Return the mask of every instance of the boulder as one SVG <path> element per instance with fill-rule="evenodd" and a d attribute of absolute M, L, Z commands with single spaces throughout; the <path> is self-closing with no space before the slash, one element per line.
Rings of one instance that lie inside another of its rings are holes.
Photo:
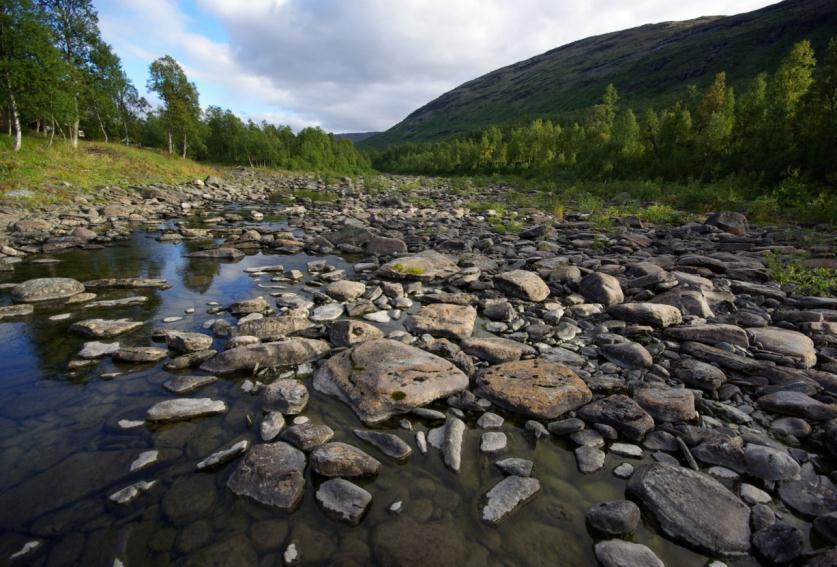
<path fill-rule="evenodd" d="M 383 278 L 399 280 L 414 280 L 428 282 L 439 279 L 444 279 L 459 272 L 459 267 L 448 257 L 432 250 L 427 250 L 412 256 L 400 257 L 385 264 L 379 268 L 378 275 Z"/>
<path fill-rule="evenodd" d="M 495 525 L 515 510 L 532 499 L 540 489 L 540 484 L 537 479 L 513 475 L 505 478 L 496 484 L 485 496 L 486 501 L 482 509 L 481 517 L 484 522 Z"/>
<path fill-rule="evenodd" d="M 230 337 L 247 336 L 252 336 L 256 337 L 262 341 L 276 341 L 301 332 L 313 326 L 311 322 L 305 317 L 296 317 L 285 316 L 281 317 L 266 317 L 243 322 L 238 325 L 230 328 Z"/>
<path fill-rule="evenodd" d="M 746 216 L 740 213 L 732 211 L 719 211 L 712 214 L 703 224 L 717 227 L 726 232 L 741 236 L 746 235 L 749 229 L 748 222 Z"/>
<path fill-rule="evenodd" d="M 435 337 L 441 337 L 456 340 L 470 336 L 473 332 L 476 319 L 476 310 L 470 305 L 465 306 L 445 303 L 436 303 L 422 306 L 418 312 L 408 317 L 405 322 L 405 329 L 414 334 L 429 334 Z"/>
<path fill-rule="evenodd" d="M 383 338 L 385 333 L 375 326 L 365 322 L 350 320 L 340 320 L 331 324 L 329 328 L 329 338 L 332 344 L 336 347 L 350 347 L 363 342 Z"/>
<path fill-rule="evenodd" d="M 663 328 L 682 323 L 682 315 L 679 309 L 671 305 L 656 303 L 623 303 L 611 306 L 608 310 L 608 314 L 615 318 L 632 323 L 643 325 L 649 325 Z"/>
<path fill-rule="evenodd" d="M 594 551 L 596 558 L 602 567 L 665 567 L 664 563 L 657 557 L 651 549 L 644 545 L 621 540 L 615 539 L 598 542 L 594 545 Z"/>
<path fill-rule="evenodd" d="M 313 471 L 319 475 L 327 477 L 364 478 L 375 476 L 380 472 L 381 463 L 363 451 L 351 445 L 340 442 L 329 442 L 316 447 L 311 453 L 310 464 Z"/>
<path fill-rule="evenodd" d="M 94 338 L 104 338 L 109 339 L 134 330 L 142 326 L 144 323 L 132 321 L 126 319 L 114 320 L 90 319 L 77 322 L 72 325 L 69 330 L 75 333 Z"/>
<path fill-rule="evenodd" d="M 749 522 L 750 510 L 746 504 L 719 482 L 710 476 L 680 466 L 664 464 L 651 464 L 637 467 L 627 484 L 628 492 L 635 496 L 656 521 L 661 531 L 667 536 L 705 553 L 725 555 L 744 555 L 750 550 L 750 531 Z"/>
<path fill-rule="evenodd" d="M 340 280 L 329 283 L 322 289 L 327 295 L 338 301 L 353 301 L 363 295 L 366 291 L 366 285 L 361 282 L 357 282 L 348 280 Z"/>
<path fill-rule="evenodd" d="M 334 396 L 350 406 L 362 420 L 369 423 L 380 422 L 394 415 L 405 413 L 438 399 L 465 390 L 468 385 L 468 377 L 449 361 L 398 341 L 382 339 L 365 342 L 330 358 L 314 375 L 314 388 L 318 391 Z"/>
<path fill-rule="evenodd" d="M 309 398 L 308 388 L 300 381 L 290 378 L 276 380 L 263 389 L 261 397 L 263 411 L 277 411 L 286 415 L 295 415 L 301 413 L 307 405 Z"/>
<path fill-rule="evenodd" d="M 641 513 L 639 507 L 633 502 L 626 500 L 617 500 L 599 504 L 589 509 L 586 514 L 587 523 L 594 532 L 610 536 L 619 536 L 633 533 L 639 526 L 641 519 Z"/>
<path fill-rule="evenodd" d="M 747 330 L 751 340 L 752 346 L 757 347 L 766 351 L 788 356 L 797 360 L 806 368 L 812 368 L 817 362 L 816 349 L 813 340 L 801 333 L 786 329 L 771 327 L 751 328 Z"/>
<path fill-rule="evenodd" d="M 477 379 L 477 393 L 506 409 L 539 419 L 554 419 L 587 403 L 592 399 L 592 393 L 584 382 L 569 368 L 560 364 L 544 360 L 533 359 L 506 363 L 488 367 Z"/>
<path fill-rule="evenodd" d="M 550 290 L 546 283 L 536 273 L 524 270 L 515 270 L 508 272 L 502 273 L 494 277 L 494 284 L 496 288 L 507 295 L 524 300 L 536 302 L 542 302 L 549 296 Z"/>
<path fill-rule="evenodd" d="M 654 420 L 647 412 L 632 399 L 622 394 L 615 394 L 605 398 L 594 401 L 579 409 L 578 415 L 587 422 L 591 424 L 599 423 L 612 427 L 628 439 L 635 442 L 641 441 L 654 427 Z"/>
<path fill-rule="evenodd" d="M 14 301 L 22 303 L 30 303 L 66 299 L 85 291 L 85 286 L 80 282 L 74 279 L 56 277 L 54 278 L 40 278 L 26 281 L 12 288 L 11 294 Z"/>
<path fill-rule="evenodd" d="M 588 302 L 599 303 L 607 307 L 624 302 L 624 295 L 621 285 L 617 279 L 611 275 L 599 272 L 595 272 L 584 277 L 579 284 L 579 290 L 582 295 Z"/>
<path fill-rule="evenodd" d="M 650 368 L 653 364 L 653 358 L 649 351 L 640 344 L 630 341 L 609 344 L 605 344 L 599 347 L 600 354 L 615 364 L 623 368 L 632 369 Z"/>
<path fill-rule="evenodd" d="M 327 514 L 351 525 L 358 525 L 371 502 L 372 496 L 368 491 L 342 478 L 335 478 L 323 482 L 316 492 L 315 496 L 318 503 Z"/>
<path fill-rule="evenodd" d="M 642 388 L 635 391 L 633 395 L 635 401 L 649 413 L 656 423 L 667 422 L 675 423 L 692 420 L 696 415 L 694 393 L 690 390 L 678 388 Z"/>
<path fill-rule="evenodd" d="M 699 324 L 701 325 L 680 326 L 667 328 L 664 332 L 664 337 L 680 341 L 692 341 L 712 345 L 724 342 L 739 346 L 745 348 L 749 347 L 749 340 L 746 331 L 740 327 L 734 325 L 724 324 Z"/>
<path fill-rule="evenodd" d="M 467 338 L 462 341 L 460 345 L 463 351 L 482 360 L 495 364 L 515 361 L 526 355 L 533 355 L 537 354 L 537 350 L 533 347 L 517 341 L 501 338 Z"/>
<path fill-rule="evenodd" d="M 147 420 L 153 422 L 170 422 L 190 419 L 224 413 L 227 411 L 227 405 L 222 401 L 213 400 L 208 398 L 178 398 L 159 402 L 150 408 L 147 413 Z"/>
<path fill-rule="evenodd" d="M 237 495 L 247 497 L 261 504 L 289 511 L 295 509 L 302 500 L 305 482 L 304 471 L 306 461 L 304 453 L 284 442 L 255 445 L 243 458 L 227 482 L 228 488 Z"/>

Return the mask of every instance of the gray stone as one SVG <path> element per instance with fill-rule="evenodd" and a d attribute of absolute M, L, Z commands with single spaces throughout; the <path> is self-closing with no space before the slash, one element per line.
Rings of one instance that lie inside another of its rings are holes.
<path fill-rule="evenodd" d="M 527 459 L 517 458 L 507 458 L 494 462 L 495 466 L 505 475 L 515 475 L 521 477 L 530 477 L 534 466 L 533 461 Z"/>
<path fill-rule="evenodd" d="M 302 499 L 305 481 L 304 475 L 305 461 L 305 454 L 284 442 L 278 442 L 269 444 L 260 444 L 253 447 L 240 462 L 227 483 L 228 488 L 237 495 L 250 498 L 261 504 L 271 506 L 290 511 L 296 508 Z"/>
<path fill-rule="evenodd" d="M 750 548 L 749 508 L 741 500 L 715 479 L 701 473 L 683 467 L 664 464 L 652 464 L 639 466 L 627 483 L 628 491 L 635 496 L 655 519 L 665 535 L 699 550 L 712 554 L 735 555 L 746 554 Z"/>
<path fill-rule="evenodd" d="M 370 504 L 372 499 L 371 494 L 362 488 L 342 478 L 336 478 L 325 481 L 321 484 L 315 495 L 317 501 L 327 514 L 351 525 L 358 525 Z"/>
<path fill-rule="evenodd" d="M 678 308 L 670 305 L 653 303 L 622 303 L 620 304 L 611 306 L 608 310 L 608 314 L 618 319 L 637 324 L 654 326 L 663 328 L 682 323 L 682 314 Z"/>
<path fill-rule="evenodd" d="M 418 312 L 408 317 L 405 321 L 405 329 L 414 334 L 429 334 L 435 337 L 442 337 L 456 340 L 470 336 L 473 332 L 476 319 L 476 310 L 470 305 L 459 305 L 443 303 L 436 303 L 420 307 Z"/>
<path fill-rule="evenodd" d="M 595 532 L 609 536 L 619 536 L 634 533 L 639 526 L 641 519 L 641 513 L 639 507 L 631 501 L 623 500 L 604 502 L 590 508 L 586 514 L 587 523 Z"/>
<path fill-rule="evenodd" d="M 480 451 L 484 453 L 495 453 L 504 450 L 507 445 L 507 438 L 504 432 L 485 432 L 481 434 Z"/>
<path fill-rule="evenodd" d="M 623 368 L 632 369 L 650 368 L 653 364 L 653 358 L 646 348 L 636 342 L 629 341 L 610 344 L 605 344 L 599 347 L 600 354 L 615 364 Z"/>
<path fill-rule="evenodd" d="M 26 281 L 14 287 L 11 292 L 12 297 L 14 301 L 22 303 L 28 303 L 66 299 L 85 291 L 85 285 L 78 281 L 70 278 L 59 278 L 41 278 Z"/>
<path fill-rule="evenodd" d="M 132 321 L 126 319 L 114 320 L 90 319 L 77 322 L 72 325 L 69 330 L 75 333 L 94 338 L 102 338 L 109 339 L 134 330 L 142 326 L 144 323 Z"/>
<path fill-rule="evenodd" d="M 457 417 L 449 415 L 446 420 L 444 428 L 441 448 L 443 455 L 443 460 L 448 467 L 455 472 L 459 472 L 461 465 L 461 458 L 463 438 L 466 428 L 465 423 Z"/>
<path fill-rule="evenodd" d="M 383 265 L 378 271 L 378 275 L 385 278 L 399 280 L 416 280 L 426 282 L 449 277 L 459 272 L 459 267 L 448 257 L 432 250 L 426 250 L 416 255 L 397 258 Z"/>
<path fill-rule="evenodd" d="M 277 411 L 287 415 L 296 415 L 303 412 L 308 403 L 309 397 L 308 390 L 301 381 L 294 379 L 280 379 L 271 383 L 262 391 L 261 398 L 263 411 Z"/>
<path fill-rule="evenodd" d="M 645 545 L 619 540 L 608 540 L 596 543 L 594 549 L 595 554 L 598 561 L 602 567 L 665 567 L 663 562 Z"/>
<path fill-rule="evenodd" d="M 513 475 L 505 478 L 493 487 L 486 495 L 486 501 L 481 514 L 482 520 L 490 524 L 495 525 L 516 509 L 531 500 L 540 489 L 540 483 L 535 479 Z"/>
<path fill-rule="evenodd" d="M 379 339 L 384 337 L 384 332 L 373 325 L 359 321 L 349 320 L 335 321 L 329 328 L 329 338 L 332 344 L 337 347 L 350 347 L 363 342 L 371 340 Z"/>
<path fill-rule="evenodd" d="M 226 402 L 214 400 L 207 398 L 181 398 L 158 402 L 147 411 L 147 420 L 153 422 L 167 422 L 185 420 L 201 417 L 226 413 L 227 409 Z"/>
<path fill-rule="evenodd" d="M 281 432 L 285 425 L 285 421 L 284 416 L 279 412 L 273 411 L 267 413 L 263 418 L 260 427 L 260 434 L 263 441 L 270 442 L 274 440 Z"/>
<path fill-rule="evenodd" d="M 751 328 L 747 330 L 753 346 L 757 346 L 763 350 L 792 357 L 797 360 L 806 368 L 812 368 L 817 362 L 816 348 L 812 339 L 799 332 L 780 328 L 765 327 L 763 328 Z"/>
<path fill-rule="evenodd" d="M 549 288 L 546 284 L 536 273 L 523 270 L 514 270 L 509 272 L 502 273 L 494 277 L 494 284 L 497 289 L 506 294 L 517 298 L 535 302 L 542 302 L 549 296 L 550 292 Z"/>
<path fill-rule="evenodd" d="M 252 371 L 256 368 L 269 368 L 302 364 L 312 362 L 321 358 L 329 352 L 330 348 L 329 344 L 320 340 L 292 337 L 281 341 L 243 346 L 224 351 L 201 365 L 201 369 L 208 372 L 218 374 L 227 374 L 242 371 Z"/>
<path fill-rule="evenodd" d="M 245 439 L 240 441 L 225 449 L 220 450 L 213 453 L 201 461 L 197 463 L 196 468 L 199 471 L 207 470 L 219 467 L 233 460 L 242 454 L 246 452 L 250 445 L 249 441 Z"/>
<path fill-rule="evenodd" d="M 163 383 L 163 387 L 169 391 L 178 394 L 186 394 L 191 393 L 199 389 L 216 382 L 219 379 L 215 376 L 209 375 L 178 375 L 167 380 Z"/>
<path fill-rule="evenodd" d="M 619 280 L 608 274 L 599 272 L 595 272 L 584 277 L 579 284 L 579 291 L 588 302 L 599 303 L 607 307 L 620 303 L 624 300 L 624 295 Z"/>
<path fill-rule="evenodd" d="M 649 413 L 656 423 L 689 421 L 696 416 L 693 391 L 680 388 L 660 388 L 642 388 L 635 391 L 633 396 L 635 401 Z"/>
<path fill-rule="evenodd" d="M 371 444 L 387 456 L 398 461 L 405 461 L 412 454 L 412 450 L 410 446 L 398 436 L 391 434 L 382 432 L 366 430 L 354 429 L 353 432 L 359 438 Z"/>
<path fill-rule="evenodd" d="M 586 474 L 592 473 L 601 469 L 604 465 L 606 455 L 601 449 L 590 446 L 579 446 L 574 451 L 579 471 Z"/>
<path fill-rule="evenodd" d="M 280 438 L 285 441 L 306 452 L 310 451 L 316 447 L 328 442 L 334 435 L 334 431 L 329 427 L 323 424 L 317 424 L 309 422 L 297 423 L 281 431 Z"/>
<path fill-rule="evenodd" d="M 754 477 L 769 481 L 784 480 L 791 480 L 799 477 L 801 469 L 800 465 L 785 451 L 761 445 L 748 444 L 744 449 L 744 458 L 748 473 Z"/>
<path fill-rule="evenodd" d="M 795 561 L 802 554 L 804 546 L 804 540 L 802 532 L 797 528 L 783 522 L 776 522 L 756 532 L 753 536 L 752 542 L 757 554 L 763 558 L 770 564 L 789 564 Z"/>
<path fill-rule="evenodd" d="M 611 426 L 628 439 L 635 442 L 641 441 L 649 431 L 654 429 L 654 420 L 645 410 L 630 398 L 621 394 L 616 394 L 593 402 L 581 408 L 578 413 L 581 418 L 590 423 L 600 423 Z"/>

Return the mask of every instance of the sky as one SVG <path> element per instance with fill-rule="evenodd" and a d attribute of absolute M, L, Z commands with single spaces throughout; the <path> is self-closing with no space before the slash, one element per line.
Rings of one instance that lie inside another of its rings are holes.
<path fill-rule="evenodd" d="M 133 83 L 144 93 L 151 61 L 166 54 L 175 57 L 198 88 L 203 108 L 213 105 L 231 110 L 243 118 L 289 125 L 295 130 L 315 125 L 332 132 L 385 131 L 422 105 L 468 80 L 575 40 L 649 23 L 745 12 L 771 4 L 777 0 L 703 0 L 699 2 L 675 2 L 665 0 L 368 0 L 96 0 L 103 38 L 114 47 Z M 153 104 L 156 98 L 145 93 Z"/>

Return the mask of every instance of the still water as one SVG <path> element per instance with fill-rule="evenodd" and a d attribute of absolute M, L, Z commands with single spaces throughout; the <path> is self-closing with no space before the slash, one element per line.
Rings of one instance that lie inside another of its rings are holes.
<path fill-rule="evenodd" d="M 522 422 L 505 413 L 509 446 L 501 455 L 532 459 L 542 489 L 531 502 L 493 528 L 480 523 L 481 497 L 503 476 L 479 450 L 479 434 L 470 415 L 459 475 L 446 470 L 436 449 L 423 456 L 417 449 L 405 464 L 397 464 L 355 438 L 351 430 L 361 425 L 347 407 L 312 390 L 309 376 L 304 378 L 312 397 L 304 415 L 335 430 L 334 440 L 358 445 L 385 464 L 379 477 L 358 483 L 374 496 L 368 514 L 357 528 L 334 522 L 319 509 L 313 496 L 319 480 L 307 472 L 306 493 L 301 508 L 287 515 L 235 497 L 224 485 L 236 464 L 208 473 L 195 473 L 195 464 L 211 453 L 244 438 L 258 444 L 259 398 L 240 388 L 246 377 L 219 380 L 195 395 L 227 401 L 230 411 L 225 415 L 158 427 L 119 428 L 119 420 L 142 420 L 151 404 L 173 397 L 160 386 L 171 375 L 159 364 L 123 365 L 106 359 L 87 369 L 70 372 L 66 365 L 86 340 L 66 332 L 74 321 L 93 317 L 126 318 L 147 322 L 140 330 L 121 337 L 122 345 L 150 345 L 154 329 L 200 330 L 204 321 L 230 315 L 206 313 L 208 301 L 223 305 L 275 291 L 258 287 L 269 282 L 244 274 L 246 267 L 277 264 L 306 272 L 309 255 L 251 255 L 236 263 L 189 258 L 184 255 L 209 243 L 160 243 L 150 233 L 137 232 L 132 238 L 98 250 L 76 250 L 49 256 L 60 262 L 46 265 L 27 259 L 17 265 L 15 273 L 0 275 L 0 283 L 18 282 L 37 277 L 59 276 L 87 280 L 108 277 L 149 277 L 166 279 L 172 287 L 166 290 L 105 290 L 96 299 L 111 299 L 141 294 L 150 297 L 146 304 L 107 309 L 87 309 L 82 305 L 37 308 L 34 317 L 0 324 L 0 533 L 0 565 L 32 538 L 45 543 L 29 561 L 39 565 L 113 565 L 115 557 L 127 565 L 282 565 L 282 550 L 295 541 L 305 564 L 354 565 L 379 564 L 424 565 L 594 565 L 593 539 L 585 527 L 584 512 L 595 503 L 624 497 L 624 483 L 610 472 L 625 459 L 609 454 L 604 469 L 592 475 L 580 475 L 571 448 L 558 439 L 535 442 L 523 433 Z M 632 538 L 651 547 L 668 566 L 705 566 L 708 560 L 660 537 L 647 525 Z M 159 481 L 150 491 L 126 507 L 108 502 L 107 495 L 138 480 Z M 129 466 L 141 452 L 159 449 L 159 462 L 130 474 Z M 414 433 L 400 428 L 397 419 L 380 427 L 415 445 Z M 351 264 L 334 256 L 326 260 L 352 274 Z M 387 510 L 396 500 L 404 502 L 400 515 Z M 49 315 L 72 313 L 68 320 L 49 321 Z M 183 320 L 165 325 L 163 317 L 182 315 Z M 412 420 L 416 430 L 439 425 Z M 303 281 L 286 288 L 305 294 Z M 113 379 L 102 379 L 103 373 L 126 372 Z M 1 292 L 0 302 L 9 303 L 8 291 Z M 730 564 L 751 565 L 746 559 Z M 248 415 L 256 424 L 248 428 Z"/>

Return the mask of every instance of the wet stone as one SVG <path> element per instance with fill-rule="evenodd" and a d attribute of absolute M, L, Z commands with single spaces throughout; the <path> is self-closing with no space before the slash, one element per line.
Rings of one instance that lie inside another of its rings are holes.
<path fill-rule="evenodd" d="M 208 398 L 181 398 L 179 399 L 167 400 L 159 402 L 150 408 L 147 413 L 147 420 L 153 422 L 167 422 L 185 420 L 226 413 L 227 409 L 227 405 L 222 401 L 213 400 Z"/>
<path fill-rule="evenodd" d="M 144 324 L 126 319 L 114 320 L 90 319 L 77 322 L 70 327 L 70 331 L 75 333 L 94 338 L 100 338 L 109 339 L 137 329 Z"/>
<path fill-rule="evenodd" d="M 602 567 L 665 567 L 663 562 L 655 555 L 651 549 L 644 545 L 621 540 L 609 540 L 596 543 L 594 549 L 596 557 Z"/>
<path fill-rule="evenodd" d="M 285 510 L 294 510 L 302 499 L 305 481 L 303 472 L 306 464 L 305 454 L 284 442 L 255 445 L 242 459 L 227 483 L 228 488 L 237 495 L 247 497 L 261 504 Z"/>
<path fill-rule="evenodd" d="M 505 475 L 515 475 L 521 477 L 527 477 L 531 476 L 534 464 L 531 460 L 511 457 L 500 460 L 494 462 L 495 466 Z"/>
<path fill-rule="evenodd" d="M 307 452 L 329 441 L 334 435 L 334 431 L 329 427 L 323 424 L 317 424 L 308 422 L 295 424 L 282 430 L 279 437 L 301 450 Z"/>
<path fill-rule="evenodd" d="M 320 485 L 316 493 L 316 500 L 325 511 L 338 519 L 351 525 L 357 525 L 361 520 L 372 500 L 372 495 L 362 488 L 342 478 L 335 478 L 326 481 Z"/>
<path fill-rule="evenodd" d="M 412 453 L 411 447 L 399 437 L 392 434 L 381 432 L 366 430 L 355 429 L 353 431 L 356 436 L 372 445 L 389 457 L 397 461 L 405 461 Z"/>
<path fill-rule="evenodd" d="M 360 449 L 342 442 L 331 442 L 316 447 L 311 453 L 310 463 L 313 471 L 322 476 L 329 477 L 360 478 L 367 478 L 377 475 L 381 467 L 381 463 Z"/>
<path fill-rule="evenodd" d="M 210 470 L 221 466 L 233 460 L 245 452 L 246 452 L 250 444 L 248 440 L 242 440 L 229 447 L 213 453 L 204 459 L 197 463 L 196 468 L 199 471 Z"/>
<path fill-rule="evenodd" d="M 482 509 L 481 517 L 484 522 L 494 525 L 498 523 L 519 507 L 531 500 L 540 489 L 540 481 L 530 478 L 511 475 L 505 478 L 495 485 L 486 495 L 486 502 Z"/>
<path fill-rule="evenodd" d="M 163 387 L 167 390 L 174 393 L 182 395 L 191 393 L 211 384 L 217 382 L 218 378 L 210 375 L 178 375 L 167 380 L 163 383 Z"/>
<path fill-rule="evenodd" d="M 265 411 L 277 411 L 285 415 L 296 415 L 304 411 L 308 403 L 309 397 L 308 390 L 302 382 L 294 379 L 279 379 L 268 385 L 263 391 L 261 395 L 262 406 Z"/>
<path fill-rule="evenodd" d="M 622 500 L 601 503 L 589 509 L 586 514 L 587 523 L 595 532 L 609 536 L 617 536 L 631 534 L 638 528 L 641 520 L 641 515 L 639 507 L 631 501 Z"/>

